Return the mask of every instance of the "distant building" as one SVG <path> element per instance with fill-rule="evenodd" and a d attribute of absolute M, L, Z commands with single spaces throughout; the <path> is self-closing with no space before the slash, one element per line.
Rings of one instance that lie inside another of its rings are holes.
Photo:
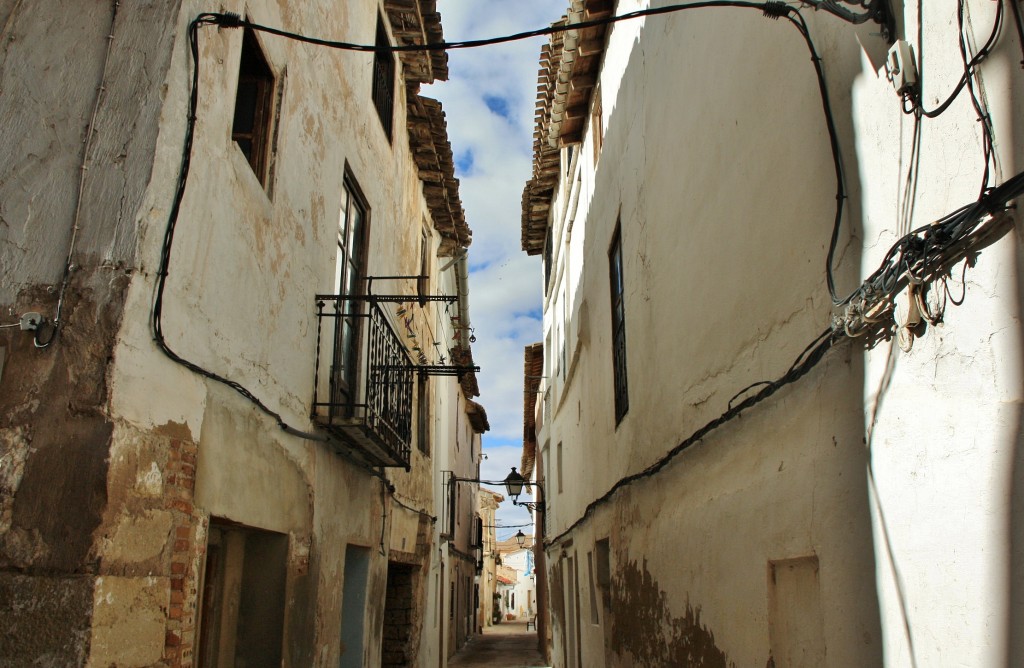
<path fill-rule="evenodd" d="M 1022 528 L 1021 403 L 1024 398 L 1020 230 L 1011 204 L 1024 191 L 1019 13 L 1014 3 L 965 0 L 956 2 L 807 2 L 693 9 L 556 33 L 541 52 L 534 168 L 523 195 L 523 248 L 543 258 L 543 353 L 536 446 L 546 494 L 544 546 L 551 585 L 552 665 L 560 668 L 630 666 L 1024 666 L 1024 544 Z M 666 5 L 636 1 L 572 0 L 564 22 L 575 23 Z"/>
<path fill-rule="evenodd" d="M 481 557 L 480 572 L 478 576 L 479 582 L 478 628 L 483 629 L 494 624 L 496 615 L 500 621 L 500 609 L 496 614 L 497 593 L 497 559 L 499 555 L 497 548 L 495 512 L 505 497 L 483 487 L 478 492 L 478 514 L 481 530 Z"/>
<path fill-rule="evenodd" d="M 498 541 L 498 552 L 501 556 L 503 566 L 514 573 L 514 578 L 507 590 L 506 619 L 515 619 L 522 620 L 531 619 L 538 613 L 533 550 L 534 545 L 532 536 L 527 535 L 521 547 L 515 538 Z"/>
<path fill-rule="evenodd" d="M 444 41 L 435 2 L 228 2 L 213 6 L 243 14 L 189 30 L 199 5 L 172 0 L 158 3 L 57 3 L 43 11 L 29 3 L 8 3 L 0 13 L 4 54 L 0 69 L 0 157 L 0 590 L 0 664 L 45 666 L 438 665 L 473 631 L 475 489 L 448 490 L 444 471 L 475 477 L 487 415 L 480 406 L 470 346 L 466 248 L 471 244 L 440 103 L 419 95 L 419 85 L 448 77 L 445 51 L 392 55 L 390 45 Z M 236 24 L 239 19 L 296 33 L 383 47 L 374 53 L 329 50 Z"/>

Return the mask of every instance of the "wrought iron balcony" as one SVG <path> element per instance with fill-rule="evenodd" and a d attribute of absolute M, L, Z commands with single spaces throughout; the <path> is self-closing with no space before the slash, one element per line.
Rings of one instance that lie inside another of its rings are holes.
<path fill-rule="evenodd" d="M 371 299 L 333 295 L 316 295 L 317 337 L 313 405 L 313 419 L 333 436 L 332 443 L 339 453 L 372 466 L 409 468 L 412 437 L 413 379 L 416 369 L 400 338 L 391 326 L 377 301 Z"/>

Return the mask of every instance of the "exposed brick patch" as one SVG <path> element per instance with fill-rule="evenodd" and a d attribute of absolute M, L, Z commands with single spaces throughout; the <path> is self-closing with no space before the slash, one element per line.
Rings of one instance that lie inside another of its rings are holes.
<path fill-rule="evenodd" d="M 185 439 L 169 438 L 165 472 L 164 504 L 167 509 L 173 512 L 175 518 L 170 559 L 170 604 L 167 611 L 167 629 L 164 652 L 164 663 L 173 668 L 190 668 L 192 663 L 198 593 L 199 572 L 205 553 L 206 518 L 196 511 L 193 501 L 197 444 Z"/>

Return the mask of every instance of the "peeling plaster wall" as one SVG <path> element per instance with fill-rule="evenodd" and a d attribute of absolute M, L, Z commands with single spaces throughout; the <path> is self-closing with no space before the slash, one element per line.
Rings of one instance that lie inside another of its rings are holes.
<path fill-rule="evenodd" d="M 30 336 L 12 328 L 0 329 L 3 362 L 0 394 L 0 587 L 5 593 L 0 611 L 13 634 L 0 634 L 0 654 L 12 661 L 39 659 L 43 665 L 189 666 L 197 660 L 207 536 L 211 521 L 287 534 L 283 666 L 337 665 L 345 546 L 371 547 L 365 626 L 367 666 L 378 663 L 390 548 L 424 573 L 415 596 L 435 601 L 436 529 L 419 515 L 395 508 L 377 480 L 320 444 L 291 436 L 234 391 L 174 364 L 154 347 L 149 319 L 164 232 L 181 159 L 190 71 L 186 26 L 205 6 L 197 2 L 120 4 L 83 190 L 78 239 L 57 342 L 47 351 L 34 350 Z M 454 271 L 437 277 L 440 236 L 433 228 L 405 131 L 406 88 L 398 65 L 393 138 L 388 141 L 370 99 L 372 54 L 337 53 L 263 35 L 258 38 L 280 86 L 272 174 L 265 190 L 230 136 L 242 32 L 207 28 L 200 31 L 200 97 L 191 172 L 179 220 L 164 298 L 163 330 L 170 348 L 203 367 L 239 382 L 296 428 L 310 431 L 316 332 L 314 294 L 334 292 L 337 223 L 346 168 L 355 177 L 370 207 L 369 275 L 419 274 L 422 230 L 430 234 L 432 292 L 454 294 Z M 77 203 L 83 139 L 96 98 L 114 3 L 91 1 L 40 13 L 19 2 L 1 2 L 0 117 L 10 131 L 0 141 L 0 325 L 31 309 L 53 317 Z M 355 42 L 373 43 L 378 3 L 285 3 L 260 0 L 222 5 L 259 23 Z M 412 472 L 389 472 L 402 500 L 435 515 L 438 451 L 468 425 L 456 381 L 438 378 L 432 387 L 434 457 L 413 450 Z M 440 305 L 419 312 L 414 327 L 423 340 L 453 341 L 452 324 Z M 440 645 L 422 638 L 416 661 L 436 666 Z M 374 285 L 379 293 L 413 293 L 412 282 Z"/>
<path fill-rule="evenodd" d="M 845 342 L 805 377 L 689 448 L 660 472 L 626 487 L 553 545 L 549 553 L 555 666 L 765 665 L 772 653 L 771 587 L 769 563 L 816 558 L 822 641 L 829 665 L 1000 665 L 1024 654 L 1011 631 L 1020 609 L 1018 493 L 1021 374 L 1019 247 L 1012 233 L 981 253 L 968 275 L 964 306 L 948 306 L 943 323 L 925 329 L 908 354 L 886 341 L 871 350 Z M 817 87 L 804 43 L 792 28 L 749 10 L 696 10 L 619 24 L 610 33 L 600 81 L 605 133 L 596 167 L 590 128 L 575 153 L 577 165 L 553 196 L 554 266 L 545 301 L 545 399 L 538 442 L 548 449 L 548 536 L 559 536 L 620 478 L 645 468 L 726 409 L 732 395 L 751 383 L 780 377 L 808 342 L 829 324 L 830 304 L 823 269 L 834 210 L 835 181 Z M 874 268 L 896 237 L 976 199 L 983 165 L 978 124 L 966 96 L 936 121 L 925 121 L 918 163 L 912 163 L 912 125 L 880 66 L 884 42 L 823 13 L 805 12 L 824 64 L 847 174 L 848 204 L 836 258 L 838 291 L 847 291 Z M 1016 37 L 1006 29 L 996 55 L 981 68 L 1000 160 L 999 182 L 1020 170 L 1022 150 L 1015 126 L 1024 93 Z M 945 98 L 962 71 L 956 43 L 955 2 L 944 8 L 926 7 L 924 34 L 929 108 Z M 615 424 L 607 252 L 618 220 L 623 245 L 629 412 Z M 608 586 L 595 586 L 599 621 L 592 624 L 586 556 L 605 538 L 611 546 Z M 978 44 L 989 35 L 995 3 L 967 2 Z M 901 219 L 910 164 L 919 169 L 912 219 Z M 916 41 L 916 5 L 898 2 L 902 35 Z M 566 572 L 570 557 L 578 565 L 579 579 Z M 950 287 L 958 298 L 960 264 Z M 618 3 L 620 14 L 644 3 Z"/>

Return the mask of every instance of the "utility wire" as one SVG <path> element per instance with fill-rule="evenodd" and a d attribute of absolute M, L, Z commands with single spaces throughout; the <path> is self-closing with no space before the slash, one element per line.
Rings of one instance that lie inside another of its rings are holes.
<path fill-rule="evenodd" d="M 215 25 L 230 28 L 244 27 L 302 42 L 336 49 L 369 52 L 431 51 L 480 47 L 595 26 L 611 24 L 640 17 L 657 15 L 693 9 L 714 8 L 734 8 L 757 9 L 772 19 L 785 18 L 795 26 L 804 38 L 811 53 L 825 109 L 838 182 L 836 230 L 842 215 L 842 202 L 845 196 L 837 136 L 832 118 L 820 59 L 816 53 L 805 22 L 797 10 L 778 0 L 761 3 L 732 0 L 707 0 L 699 2 L 644 9 L 617 16 L 549 27 L 495 38 L 430 44 L 381 47 L 320 39 L 253 23 L 233 13 L 201 13 L 189 24 L 188 35 L 193 64 L 187 123 L 178 181 L 165 232 L 155 291 L 151 322 L 154 339 L 160 349 L 167 357 L 197 374 L 230 387 L 274 420 L 285 432 L 307 440 L 328 441 L 327 437 L 297 429 L 240 383 L 208 370 L 176 353 L 166 341 L 163 330 L 163 302 L 174 237 L 190 169 L 198 106 L 199 74 L 198 30 L 202 27 Z"/>
<path fill-rule="evenodd" d="M 580 517 L 559 534 L 544 542 L 545 548 L 549 548 L 566 536 L 590 517 L 597 508 L 607 502 L 621 489 L 638 481 L 654 476 L 669 464 L 683 452 L 701 441 L 711 433 L 740 416 L 742 412 L 762 402 L 784 387 L 803 377 L 821 361 L 829 350 L 843 337 L 830 328 L 818 335 L 797 357 L 785 374 L 773 381 L 762 383 L 763 387 L 755 394 L 749 396 L 734 406 L 730 406 L 723 414 L 705 424 L 655 462 L 643 470 L 620 479 L 602 495 L 589 503 Z"/>
<path fill-rule="evenodd" d="M 198 102 L 199 69 L 197 32 L 200 26 L 245 27 L 315 45 L 338 49 L 365 52 L 410 52 L 473 48 L 623 21 L 631 19 L 692 9 L 733 7 L 761 10 L 767 18 L 785 18 L 800 32 L 809 50 L 816 75 L 832 153 L 837 184 L 836 211 L 826 265 L 827 284 L 835 304 L 845 304 L 871 286 L 871 278 L 847 298 L 839 299 L 836 294 L 832 271 L 846 194 L 838 137 L 828 96 L 821 59 L 817 54 L 806 23 L 799 11 L 778 0 L 761 3 L 714 0 L 646 9 L 607 18 L 549 27 L 490 39 L 381 47 L 326 40 L 297 34 L 249 22 L 234 14 L 201 13 L 189 26 L 189 38 L 194 65 L 187 128 L 178 185 L 169 217 L 156 288 L 152 322 L 155 341 L 167 356 L 197 373 L 231 387 L 275 419 L 286 432 L 313 440 L 327 439 L 294 429 L 244 387 L 182 358 L 170 349 L 163 337 L 161 320 L 163 296 L 174 234 L 189 170 Z M 656 462 L 642 471 L 620 479 L 602 496 L 588 504 L 583 516 L 546 545 L 552 545 L 573 530 L 622 487 L 657 473 L 682 452 L 742 413 L 808 373 L 844 335 L 831 327 L 814 339 L 781 377 L 773 381 L 763 381 L 747 387 L 731 399 L 725 412 L 699 429 Z M 969 233 L 1024 191 L 1024 173 L 999 187 L 984 191 L 979 200 L 946 217 L 942 222 L 951 227 L 943 238 L 924 244 L 924 259 L 948 259 L 952 253 L 963 253 L 975 240 Z M 884 288 L 895 289 L 900 276 L 892 277 L 892 267 L 901 268 L 909 264 L 905 251 L 914 244 L 910 237 L 931 231 L 920 228 L 904 238 L 898 252 L 892 250 L 874 277 Z M 964 44 L 965 76 L 969 78 L 969 71 L 991 47 L 994 37 L 969 61 Z M 734 406 L 733 401 L 756 387 L 762 388 Z M 381 474 L 370 469 L 390 487 L 390 482 Z M 899 255 L 896 265 L 889 264 Z"/>
<path fill-rule="evenodd" d="M 324 442 L 328 440 L 326 436 L 305 432 L 289 425 L 279 413 L 273 410 L 241 384 L 209 370 L 181 356 L 170 347 L 164 336 L 162 319 L 165 287 L 168 274 L 174 237 L 190 170 L 199 96 L 199 68 L 198 31 L 200 27 L 218 25 L 223 15 L 203 12 L 189 24 L 188 36 L 193 65 L 186 130 L 178 178 L 163 241 L 151 317 L 152 335 L 159 349 L 170 359 L 199 375 L 230 387 L 263 412 L 273 418 L 284 432 L 304 439 Z"/>
<path fill-rule="evenodd" d="M 85 184 L 99 110 L 105 97 L 107 77 L 111 52 L 113 48 L 115 27 L 120 1 L 114 0 L 112 7 L 109 32 L 107 36 L 107 44 L 104 55 L 100 78 L 89 122 L 86 128 L 86 137 L 82 154 L 71 233 L 71 237 L 58 294 L 54 318 L 48 338 L 44 342 L 40 338 L 40 334 L 43 329 L 42 324 L 36 329 L 33 338 L 34 347 L 42 349 L 49 347 L 57 337 L 62 321 L 62 314 L 66 293 L 74 267 L 73 261 L 80 225 Z"/>
<path fill-rule="evenodd" d="M 394 490 L 392 486 L 390 493 L 392 499 L 396 504 L 405 509 L 427 518 L 431 521 L 432 524 L 436 523 L 438 518 L 424 510 L 412 506 L 402 501 L 402 500 Z"/>
<path fill-rule="evenodd" d="M 796 13 L 795 9 L 787 6 L 782 1 L 752 2 L 737 0 L 704 0 L 695 2 L 654 7 L 602 18 L 551 26 L 507 35 L 481 39 L 415 44 L 381 46 L 317 38 L 255 23 L 233 13 L 209 14 L 218 18 L 217 24 L 223 27 L 242 27 L 295 40 L 314 45 L 342 50 L 378 53 L 427 52 L 477 48 L 594 27 L 609 25 L 638 18 L 673 13 L 691 9 L 714 8 L 742 8 L 791 13 Z"/>

